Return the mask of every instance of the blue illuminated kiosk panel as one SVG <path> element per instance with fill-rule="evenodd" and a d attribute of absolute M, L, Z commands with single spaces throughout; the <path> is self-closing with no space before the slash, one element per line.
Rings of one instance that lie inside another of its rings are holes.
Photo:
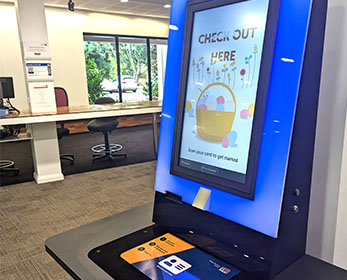
<path fill-rule="evenodd" d="M 153 217 L 154 225 L 113 242 L 114 251 L 102 259 L 96 248 L 89 257 L 116 279 L 248 279 L 257 280 L 275 279 L 278 274 L 305 254 L 308 215 L 317 112 L 327 5 L 327 0 L 172 0 L 165 82 L 158 157 L 155 184 L 155 199 Z M 186 248 L 170 254 L 162 248 L 161 256 L 153 257 L 157 262 L 137 258 L 137 251 L 154 252 L 150 247 L 173 238 L 180 248 Z M 208 277 L 210 272 L 188 262 L 199 256 L 219 271 L 219 278 Z M 116 264 L 112 256 L 118 255 L 124 260 Z M 138 270 L 128 270 L 129 263 Z M 154 240 L 147 239 L 150 232 Z"/>
<path fill-rule="evenodd" d="M 274 276 L 305 253 L 311 175 L 325 26 L 326 0 L 252 0 L 248 1 L 217 0 L 213 1 L 173 1 L 171 15 L 167 66 L 155 187 L 156 193 L 154 223 L 169 227 L 172 232 L 207 251 L 252 274 L 253 279 L 267 279 Z M 207 189 L 210 193 L 203 210 L 193 207 L 200 189 Z"/>

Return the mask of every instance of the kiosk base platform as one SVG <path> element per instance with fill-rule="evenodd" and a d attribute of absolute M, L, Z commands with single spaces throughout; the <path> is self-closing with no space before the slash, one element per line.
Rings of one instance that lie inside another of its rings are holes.
<path fill-rule="evenodd" d="M 126 279 L 148 279 L 146 276 L 124 261 L 120 263 L 118 268 L 116 259 L 119 258 L 120 253 L 150 240 L 156 235 L 164 233 L 165 229 L 156 229 L 151 221 L 153 212 L 153 204 L 148 204 L 138 208 L 132 209 L 61 234 L 52 237 L 47 240 L 45 244 L 46 250 L 74 279 L 92 280 L 109 279 L 115 279 L 119 280 Z M 347 279 L 347 271 L 341 269 L 310 256 L 306 255 L 301 258 L 288 268 L 277 276 L 276 280 L 290 280 L 294 279 L 299 280 L 323 280 L 330 279 L 339 280 Z M 114 252 L 113 258 L 106 252 L 104 256 L 100 258 L 96 257 L 99 247 L 107 243 L 111 244 L 112 249 L 118 250 L 120 252 Z M 113 264 L 113 269 L 117 267 L 116 272 L 119 276 L 116 278 L 112 277 L 112 272 L 105 267 L 110 264 Z M 155 229 L 147 231 L 148 236 L 143 234 L 137 235 L 131 234 L 146 228 Z M 124 237 L 131 235 L 127 242 L 115 242 L 121 238 L 125 241 Z M 239 278 L 230 278 L 233 279 L 241 279 Z M 96 262 L 92 261 L 92 257 Z M 241 274 L 236 277 L 241 277 Z"/>
<path fill-rule="evenodd" d="M 194 279 L 205 280 L 242 280 L 251 279 L 246 273 L 218 258 L 167 232 L 165 228 L 157 225 L 153 225 L 95 248 L 89 252 L 88 257 L 111 276 L 115 279 L 137 279 L 168 280 L 173 279 L 190 280 Z"/>

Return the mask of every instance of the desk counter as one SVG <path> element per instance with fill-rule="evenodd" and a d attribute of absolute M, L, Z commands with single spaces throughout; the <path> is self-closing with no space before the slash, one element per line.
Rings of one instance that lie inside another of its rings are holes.
<path fill-rule="evenodd" d="M 58 143 L 56 125 L 56 121 L 67 121 L 83 119 L 92 119 L 106 117 L 128 116 L 146 114 L 152 114 L 153 138 L 153 142 L 154 154 L 157 155 L 158 145 L 158 137 L 157 114 L 161 112 L 162 106 L 162 101 L 146 101 L 140 102 L 119 103 L 107 105 L 95 105 L 77 106 L 61 107 L 57 108 L 57 112 L 37 113 L 31 113 L 28 111 L 23 111 L 19 114 L 13 113 L 8 116 L 0 118 L 0 125 L 12 125 L 25 124 L 30 126 L 32 137 L 32 151 L 34 163 L 34 177 L 37 183 L 44 183 L 62 180 L 64 179 L 61 169 L 59 148 Z"/>
<path fill-rule="evenodd" d="M 162 101 L 143 101 L 145 102 L 140 102 L 118 103 L 110 105 L 88 105 L 80 106 L 58 107 L 56 112 L 34 113 L 24 110 L 19 114 L 15 113 L 0 118 L 0 125 L 7 125 L 28 124 L 75 120 L 84 119 L 88 119 L 104 117 L 121 116 L 134 115 L 147 114 L 160 113 L 162 108 Z"/>

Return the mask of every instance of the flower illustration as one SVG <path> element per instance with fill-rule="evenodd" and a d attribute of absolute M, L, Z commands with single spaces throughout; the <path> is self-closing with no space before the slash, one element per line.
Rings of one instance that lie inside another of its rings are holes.
<path fill-rule="evenodd" d="M 201 57 L 199 60 L 202 70 L 201 81 L 200 78 L 200 72 L 199 75 L 199 82 L 203 82 L 204 78 L 204 74 L 205 66 L 204 57 Z"/>
<path fill-rule="evenodd" d="M 223 69 L 221 70 L 224 74 L 224 82 L 225 84 L 226 77 L 226 73 L 228 70 L 227 66 L 225 63 L 223 66 Z"/>
<path fill-rule="evenodd" d="M 232 62 L 234 63 L 231 63 L 231 67 L 234 67 L 230 70 L 232 70 L 234 79 L 233 80 L 233 87 L 232 87 L 234 90 L 236 79 L 236 73 L 235 72 L 237 68 L 235 65 L 236 65 L 236 62 Z"/>
<path fill-rule="evenodd" d="M 254 56 L 250 55 L 246 57 L 245 58 L 245 64 L 248 65 L 249 71 L 248 70 L 248 75 L 246 87 L 248 87 L 249 81 L 250 81 L 251 65 L 251 61 L 253 57 Z"/>
<path fill-rule="evenodd" d="M 241 77 L 241 80 L 242 84 L 241 89 L 243 89 L 244 85 L 244 77 L 246 73 L 246 70 L 245 69 L 241 69 L 240 73 Z"/>
<path fill-rule="evenodd" d="M 200 73 L 201 69 L 200 68 L 200 64 L 198 63 L 197 62 L 196 66 L 198 74 L 198 82 L 200 82 Z"/>
<path fill-rule="evenodd" d="M 217 81 L 220 80 L 221 76 L 220 78 L 220 73 L 218 69 L 216 72 L 216 79 Z"/>
<path fill-rule="evenodd" d="M 193 72 L 193 84 L 195 84 L 195 59 L 192 60 Z"/>
<path fill-rule="evenodd" d="M 227 74 L 228 80 L 228 84 L 230 87 L 231 75 L 230 73 L 229 73 Z"/>
<path fill-rule="evenodd" d="M 255 75 L 256 66 L 257 60 L 258 46 L 255 44 L 253 48 L 254 57 L 253 70 L 251 85 L 252 87 L 254 79 Z"/>
<path fill-rule="evenodd" d="M 213 58 L 211 59 L 211 63 L 213 70 L 212 68 L 213 77 L 213 81 L 214 83 L 215 75 L 215 64 L 217 63 L 218 59 L 217 58 Z"/>
<path fill-rule="evenodd" d="M 210 82 L 211 68 L 209 67 L 207 67 L 206 72 L 208 74 L 208 78 Z"/>

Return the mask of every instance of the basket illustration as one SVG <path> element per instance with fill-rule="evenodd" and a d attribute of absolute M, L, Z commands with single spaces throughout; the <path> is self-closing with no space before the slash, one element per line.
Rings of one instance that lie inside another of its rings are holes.
<path fill-rule="evenodd" d="M 201 93 L 198 99 L 196 110 L 197 132 L 200 138 L 210 142 L 222 142 L 223 137 L 227 136 L 231 130 L 233 125 L 236 112 L 236 100 L 234 94 L 230 88 L 226 84 L 220 83 L 214 83 L 207 86 Z M 199 101 L 207 90 L 216 86 L 221 86 L 225 88 L 229 92 L 232 97 L 233 101 L 235 105 L 234 112 L 230 112 L 210 110 L 203 110 L 198 108 Z"/>

